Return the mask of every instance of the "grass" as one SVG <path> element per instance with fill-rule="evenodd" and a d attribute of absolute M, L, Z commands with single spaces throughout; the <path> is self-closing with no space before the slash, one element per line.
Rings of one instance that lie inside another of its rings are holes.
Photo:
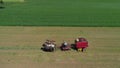
<path fill-rule="evenodd" d="M 120 35 L 120 28 L 118 27 L 31 27 L 5 26 L 1 26 L 0 29 L 0 59 L 0 67 L 3 68 L 9 68 L 7 67 L 14 68 L 38 68 L 42 67 L 47 68 L 74 68 L 78 67 L 89 68 L 119 68 L 120 66 L 119 64 L 120 60 L 120 53 L 119 55 L 120 49 Z M 79 36 L 84 37 L 88 39 L 89 43 L 89 47 L 87 49 L 85 53 L 78 52 L 74 50 L 64 52 L 59 49 L 56 50 L 58 51 L 51 53 L 47 52 L 43 52 L 43 51 L 39 49 L 42 47 L 43 42 L 47 39 L 52 39 L 56 41 L 57 46 L 60 46 L 63 41 L 64 40 L 72 44 L 74 43 L 74 39 L 78 37 Z"/>
<path fill-rule="evenodd" d="M 4 9 L 0 9 L 0 25 L 4 26 L 8 25 L 7 26 L 13 25 L 14 26 L 118 26 L 119 28 L 120 24 L 119 16 L 120 12 L 120 1 L 118 0 L 90 0 L 92 1 L 86 0 L 51 0 L 26 0 L 26 1 L 22 3 L 16 2 L 5 2 L 4 6 L 6 7 Z"/>
<path fill-rule="evenodd" d="M 24 2 L 24 0 L 2 0 L 5 2 Z"/>

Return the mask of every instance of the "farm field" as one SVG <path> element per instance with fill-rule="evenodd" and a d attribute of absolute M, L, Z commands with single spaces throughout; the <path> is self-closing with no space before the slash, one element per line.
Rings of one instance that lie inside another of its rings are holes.
<path fill-rule="evenodd" d="M 2 5 L 6 8 L 0 8 L 0 25 L 4 26 L 8 25 L 19 26 L 118 26 L 119 28 L 120 24 L 120 4 L 120 0 L 85 0 L 4 0 L 4 5 Z"/>
<path fill-rule="evenodd" d="M 120 27 L 36 27 L 20 26 L 0 26 L 0 68 L 120 68 Z M 45 52 L 40 49 L 42 47 L 42 43 L 47 39 L 51 39 L 56 41 L 57 46 L 61 46 L 60 45 L 64 40 L 72 44 L 74 43 L 74 39 L 78 37 L 80 37 L 79 36 L 87 38 L 89 42 L 89 46 L 85 52 L 84 53 L 78 52 L 74 50 L 64 52 L 59 50 L 58 48 L 54 53 L 46 52 Z"/>
<path fill-rule="evenodd" d="M 3 0 L 5 4 L 0 4 L 0 68 L 120 68 L 120 18 L 120 0 L 67 0 Z M 42 45 L 47 39 L 54 40 L 55 40 L 58 48 L 59 46 L 60 46 L 63 41 L 67 41 L 70 44 L 74 44 L 74 39 L 78 38 L 76 37 L 84 37 L 88 39 L 89 45 L 89 46 L 85 52 L 77 52 L 76 50 L 66 51 L 65 52 L 60 50 L 59 47 L 55 52 L 49 53 L 51 52 L 45 52 L 41 50 Z"/>

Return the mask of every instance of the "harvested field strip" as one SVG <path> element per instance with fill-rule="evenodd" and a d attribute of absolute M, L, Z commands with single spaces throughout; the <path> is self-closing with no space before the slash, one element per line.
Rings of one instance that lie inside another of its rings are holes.
<path fill-rule="evenodd" d="M 120 41 L 120 28 L 118 27 L 24 27 L 10 26 L 12 27 L 7 26 L 5 27 L 1 26 L 0 29 L 0 58 L 3 58 L 1 59 L 0 60 L 0 68 L 9 68 L 7 67 L 11 66 L 11 68 L 16 68 L 17 65 L 18 67 L 19 68 L 31 68 L 29 67 L 40 68 L 40 67 L 49 68 L 72 68 L 80 67 L 87 68 L 119 68 L 120 56 Z M 46 40 L 47 39 L 55 40 L 57 42 L 55 42 L 58 48 L 64 40 L 70 43 L 70 44 L 74 44 L 74 39 L 75 39 L 80 36 L 81 37 L 86 37 L 89 42 L 89 46 L 84 53 L 75 51 L 77 50 L 72 49 L 71 51 L 65 51 L 65 52 L 58 49 L 54 52 L 53 53 L 49 52 L 45 52 L 40 49 L 42 46 L 42 45 Z M 47 63 L 47 67 L 46 65 Z"/>

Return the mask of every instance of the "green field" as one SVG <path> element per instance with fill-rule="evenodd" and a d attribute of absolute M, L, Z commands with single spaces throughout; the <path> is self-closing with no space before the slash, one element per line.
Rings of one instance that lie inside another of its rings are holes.
<path fill-rule="evenodd" d="M 24 2 L 24 0 L 2 0 L 5 2 Z"/>
<path fill-rule="evenodd" d="M 0 25 L 12 25 L 17 26 L 15 25 L 22 26 L 42 26 L 120 26 L 120 7 L 120 0 L 25 0 L 24 2 L 20 0 L 4 0 L 5 2 L 4 7 L 6 7 L 2 9 L 1 7 L 0 12 Z"/>
<path fill-rule="evenodd" d="M 0 27 L 0 68 L 120 68 L 120 27 L 61 27 L 19 27 L 17 26 L 13 27 L 9 26 L 9 27 L 2 26 L 4 27 Z M 78 36 L 85 37 L 89 42 L 89 46 L 86 51 L 87 52 L 81 53 L 83 52 L 78 52 L 74 50 L 64 52 L 59 49 L 52 53 L 48 52 L 45 52 L 40 49 L 45 41 L 47 39 L 51 39 L 56 41 L 57 47 L 61 45 L 61 44 L 64 40 L 68 42 L 69 44 L 73 44 L 74 43 L 74 39 L 78 37 Z"/>

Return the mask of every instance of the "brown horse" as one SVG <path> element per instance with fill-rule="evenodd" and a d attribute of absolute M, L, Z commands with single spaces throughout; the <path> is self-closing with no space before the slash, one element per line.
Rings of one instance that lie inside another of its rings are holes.
<path fill-rule="evenodd" d="M 43 50 L 46 51 L 52 52 L 55 51 L 56 47 L 56 44 L 53 43 L 55 42 L 48 40 L 43 44 Z"/>

